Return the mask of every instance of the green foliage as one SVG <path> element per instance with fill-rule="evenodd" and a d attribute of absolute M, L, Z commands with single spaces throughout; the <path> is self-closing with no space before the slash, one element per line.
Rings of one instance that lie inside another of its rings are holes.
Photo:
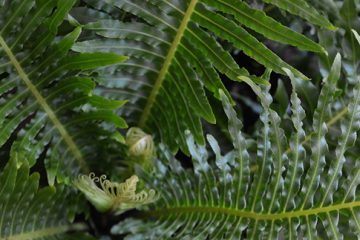
<path fill-rule="evenodd" d="M 161 147 L 161 156 L 153 172 L 143 172 L 143 177 L 150 186 L 161 191 L 162 198 L 151 207 L 144 212 L 145 219 L 127 219 L 112 228 L 112 232 L 118 234 L 129 233 L 128 239 L 239 239 L 243 237 L 250 239 L 297 239 L 303 237 L 309 239 L 319 238 L 324 239 L 353 239 L 360 234 L 359 221 L 359 202 L 356 192 L 359 182 L 359 165 L 350 170 L 344 167 L 344 163 L 351 164 L 351 159 L 346 157 L 348 151 L 355 143 L 360 125 L 359 80 L 354 91 L 354 96 L 348 104 L 349 110 L 341 122 L 338 144 L 334 150 L 328 146 L 328 131 L 326 123 L 330 112 L 328 106 L 334 97 L 334 89 L 340 76 L 341 62 L 339 54 L 335 60 L 330 75 L 324 79 L 324 83 L 313 119 L 313 126 L 306 127 L 302 122 L 306 115 L 294 87 L 291 97 L 291 120 L 294 128 L 291 136 L 286 136 L 280 126 L 281 119 L 275 111 L 270 108 L 272 97 L 267 93 L 268 89 L 262 89 L 246 79 L 258 96 L 263 107 L 261 115 L 262 128 L 258 131 L 257 150 L 246 149 L 246 139 L 241 131 L 242 125 L 226 96 L 222 94 L 223 104 L 229 125 L 228 130 L 235 148 L 223 156 L 217 141 L 210 135 L 206 136 L 216 159 L 212 159 L 205 146 L 195 144 L 193 136 L 188 132 L 187 144 L 192 156 L 193 169 L 184 169 L 165 147 Z M 294 83 L 295 79 L 291 71 L 284 69 Z M 254 172 L 250 172 L 250 166 L 255 163 L 257 167 Z M 310 141 L 311 147 L 305 145 Z"/>
<path fill-rule="evenodd" d="M 304 36 L 288 28 L 259 10 L 251 8 L 245 1 L 235 0 L 194 0 L 190 1 L 180 0 L 153 0 L 149 1 L 135 0 L 128 1 L 120 0 L 107 0 L 103 1 L 85 0 L 90 7 L 109 13 L 107 17 L 93 10 L 87 12 L 89 16 L 102 16 L 103 20 L 87 23 L 83 27 L 100 36 L 96 39 L 87 40 L 74 45 L 73 50 L 81 52 L 105 51 L 118 53 L 130 56 L 130 60 L 106 72 L 108 76 L 99 78 L 102 94 L 118 99 L 128 99 L 130 103 L 119 111 L 128 117 L 129 124 L 141 127 L 147 131 L 155 133 L 157 138 L 169 145 L 174 152 L 180 146 L 187 153 L 184 131 L 189 129 L 198 143 L 204 143 L 201 118 L 211 123 L 215 123 L 215 118 L 205 92 L 206 88 L 219 99 L 218 88 L 222 89 L 228 97 L 230 97 L 222 83 L 218 72 L 235 81 L 239 81 L 238 76 L 250 76 L 246 69 L 240 68 L 232 57 L 219 43 L 215 38 L 227 41 L 253 59 L 276 72 L 284 74 L 283 67 L 291 69 L 296 76 L 307 79 L 304 75 L 286 63 L 248 32 L 244 27 L 249 28 L 272 40 L 295 46 L 301 49 L 316 52 L 325 52 L 322 47 Z M 296 13 L 327 28 L 330 24 L 308 5 L 306 9 L 299 9 Z M 132 22 L 120 21 L 111 15 L 120 11 L 131 13 L 137 18 L 131 18 Z M 82 11 L 72 11 L 73 17 L 81 19 Z M 252 81 L 259 82 L 259 78 L 251 76 Z M 308 18 L 307 12 L 310 8 L 312 18 Z M 324 21 L 314 21 L 320 19 Z"/>
<path fill-rule="evenodd" d="M 347 78 L 347 82 L 352 83 L 356 82 L 359 69 L 358 63 L 360 59 L 360 48 L 354 35 L 351 30 L 360 31 L 357 17 L 360 12 L 356 6 L 358 1 L 354 0 L 345 0 L 337 4 L 332 0 L 328 0 L 328 3 L 319 5 L 320 8 L 330 16 L 335 24 L 340 30 L 335 32 L 323 31 L 319 31 L 318 34 L 321 45 L 325 47 L 332 59 L 339 51 L 343 57 L 343 70 Z M 330 67 L 326 59 L 322 59 L 323 65 L 323 71 L 326 74 Z"/>
<path fill-rule="evenodd" d="M 76 209 L 69 208 L 70 202 L 74 200 L 73 197 L 65 186 L 47 187 L 39 189 L 39 180 L 40 176 L 37 172 L 29 175 L 29 167 L 26 163 L 18 167 L 15 160 L 10 160 L 0 175 L 0 239 L 7 240 L 49 239 L 74 239 L 66 232 L 78 230 L 82 230 L 87 227 L 82 224 L 71 224 L 70 221 L 75 217 Z M 78 235 L 79 239 L 84 239 L 85 235 L 82 236 Z"/>
<path fill-rule="evenodd" d="M 0 0 L 0 239 L 95 239 L 86 232 L 92 232 L 97 239 L 277 239 L 355 239 L 360 237 L 359 187 L 360 176 L 358 131 L 360 127 L 359 28 L 358 0 L 119 0 Z M 256 63 L 266 69 L 262 77 L 249 74 Z M 246 69 L 239 63 L 240 51 L 254 60 L 245 63 Z M 131 127 L 124 138 L 122 129 L 128 125 L 120 115 L 125 117 Z M 307 77 L 297 69 L 315 77 L 314 81 L 304 81 Z M 279 77 L 271 72 L 288 77 L 270 86 Z M 319 38 L 319 44 L 308 38 L 316 34 Z M 248 116 L 247 107 L 260 116 Z M 173 156 L 180 149 L 186 155 Z M 320 74 L 314 62 L 319 60 Z M 116 215 L 137 208 L 120 217 Z M 111 233 L 103 231 L 111 228 Z"/>
<path fill-rule="evenodd" d="M 311 6 L 304 0 L 263 0 L 264 2 L 273 4 L 274 5 L 291 13 L 299 16 L 303 18 L 316 25 L 332 30 L 336 30 L 337 28 L 330 23 L 327 19 L 318 13 L 318 11 Z"/>
<path fill-rule="evenodd" d="M 68 54 L 81 32 L 80 27 L 76 28 L 65 36 L 56 37 L 59 27 L 62 23 L 64 18 L 75 3 L 75 0 L 51 1 L 12 0 L 2 2 L 0 10 L 0 49 L 1 53 L 0 64 L 0 146 L 4 146 L 7 142 L 11 141 L 11 157 L 28 162 L 29 166 L 34 166 L 41 154 L 46 153 L 45 164 L 47 170 L 49 184 L 54 184 L 56 175 L 59 182 L 66 181 L 81 170 L 89 172 L 89 164 L 100 156 L 105 157 L 107 152 L 103 149 L 102 145 L 114 145 L 113 141 L 109 142 L 116 127 L 123 128 L 127 126 L 124 120 L 115 114 L 114 110 L 123 105 L 124 101 L 111 101 L 92 94 L 95 84 L 90 75 L 86 75 L 83 71 L 118 63 L 123 61 L 127 58 L 111 53 L 100 53 Z"/>

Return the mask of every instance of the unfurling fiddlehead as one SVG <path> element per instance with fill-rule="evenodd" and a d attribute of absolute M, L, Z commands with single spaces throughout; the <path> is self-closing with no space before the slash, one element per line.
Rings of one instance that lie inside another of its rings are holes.
<path fill-rule="evenodd" d="M 138 206 L 150 203 L 155 201 L 158 199 L 158 195 L 156 194 L 155 190 L 151 189 L 147 191 L 143 190 L 136 194 L 136 187 L 139 180 L 135 174 L 122 183 L 112 182 L 107 179 L 105 175 L 99 176 L 101 177 L 96 177 L 94 173 L 90 173 L 89 175 L 80 175 L 78 179 L 74 181 L 74 185 L 81 191 L 85 194 L 86 198 L 94 205 L 97 210 L 101 212 L 105 212 L 110 210 L 115 212 L 116 214 L 120 214 L 126 210 L 138 207 Z M 96 184 L 99 183 L 100 187 Z"/>
<path fill-rule="evenodd" d="M 142 129 L 135 127 L 131 127 L 128 131 L 126 135 L 126 144 L 128 147 L 128 161 L 130 161 L 129 166 L 133 166 L 134 162 L 140 165 L 144 168 L 147 169 L 153 165 L 154 156 L 155 156 L 154 144 L 152 136 L 146 133 Z"/>

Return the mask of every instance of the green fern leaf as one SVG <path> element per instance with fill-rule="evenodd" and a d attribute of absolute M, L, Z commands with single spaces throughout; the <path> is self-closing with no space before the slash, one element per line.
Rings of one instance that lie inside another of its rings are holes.
<path fill-rule="evenodd" d="M 239 67 L 235 61 L 210 32 L 220 39 L 226 40 L 260 63 L 276 72 L 284 74 L 283 67 L 291 69 L 297 77 L 307 79 L 304 75 L 286 63 L 242 27 L 237 21 L 270 39 L 311 51 L 324 52 L 323 48 L 309 39 L 289 29 L 260 11 L 250 8 L 244 1 L 218 1 L 196 0 L 189 1 L 161 0 L 142 1 L 138 0 L 127 1 L 113 0 L 98 1 L 92 0 L 85 0 L 90 6 L 110 14 L 103 20 L 85 24 L 84 28 L 98 35 L 99 39 L 93 39 L 77 43 L 72 49 L 79 52 L 108 51 L 130 56 L 130 60 L 107 72 L 107 76 L 97 80 L 102 86 L 99 90 L 103 95 L 119 99 L 129 99 L 130 103 L 119 111 L 129 116 L 130 125 L 138 126 L 147 131 L 157 129 L 155 134 L 170 146 L 173 151 L 180 147 L 187 152 L 186 140 L 183 133 L 188 128 L 198 143 L 204 143 L 200 118 L 204 119 L 211 123 L 215 123 L 215 118 L 206 96 L 204 87 L 220 99 L 218 89 L 222 89 L 229 98 L 231 98 L 220 79 L 218 72 L 235 81 L 239 81 L 239 76 L 246 76 L 258 83 L 268 83 L 254 76 L 250 76 L 246 70 Z M 112 13 L 124 11 L 139 17 L 139 22 L 123 22 L 116 20 L 110 20 Z M 100 14 L 90 10 L 89 14 L 96 16 Z M 76 8 L 72 14 L 76 18 Z"/>
<path fill-rule="evenodd" d="M 59 182 L 68 181 L 68 177 L 78 173 L 80 169 L 87 173 L 89 166 L 85 159 L 96 159 L 107 151 L 101 151 L 101 142 L 107 145 L 116 127 L 122 128 L 127 126 L 124 120 L 115 114 L 114 110 L 123 105 L 125 101 L 111 101 L 91 94 L 95 84 L 90 76 L 85 75 L 82 70 L 92 70 L 96 68 L 122 62 L 127 58 L 111 53 L 87 53 L 75 55 L 68 53 L 81 32 L 81 28 L 76 28 L 65 37 L 56 37 L 59 26 L 76 1 L 72 0 L 57 1 L 53 0 L 49 1 L 12 0 L 4 2 L 0 9 L 0 81 L 0 147 L 11 140 L 11 156 L 21 160 L 26 159 L 29 166 L 33 166 L 41 154 L 47 149 L 45 163 L 47 170 L 49 183 L 53 184 L 57 175 Z M 93 141 L 96 137 L 99 142 Z"/>
<path fill-rule="evenodd" d="M 291 97 L 291 118 L 294 130 L 291 136 L 286 136 L 280 126 L 280 118 L 270 106 L 272 99 L 267 88 L 263 89 L 244 77 L 243 78 L 252 88 L 258 96 L 263 107 L 260 118 L 263 127 L 259 129 L 257 141 L 257 149 L 246 149 L 246 139 L 241 132 L 242 125 L 226 96 L 222 93 L 225 112 L 229 120 L 229 132 L 235 148 L 226 154 L 222 153 L 218 143 L 212 136 L 208 136 L 208 141 L 216 159 L 211 159 L 205 145 L 196 145 L 193 137 L 188 131 L 187 144 L 192 157 L 193 169 L 186 169 L 174 158 L 166 147 L 160 146 L 160 159 L 155 165 L 154 171 L 138 171 L 150 187 L 160 191 L 161 197 L 155 204 L 143 208 L 139 218 L 130 218 L 112 227 L 112 234 L 128 234 L 127 239 L 297 239 L 301 238 L 314 239 L 356 239 L 359 233 L 359 210 L 360 204 L 358 200 L 359 172 L 358 164 L 350 171 L 344 167 L 345 163 L 351 164 L 352 160 L 347 158 L 348 150 L 354 145 L 359 127 L 358 83 L 353 93 L 348 111 L 344 116 L 340 127 L 341 133 L 336 148 L 329 148 L 327 142 L 332 136 L 326 135 L 329 104 L 334 95 L 336 84 L 340 76 L 341 66 L 341 59 L 339 54 L 334 61 L 330 75 L 324 79 L 324 83 L 313 119 L 313 127 L 303 124 L 305 113 L 296 92 L 295 78 L 291 70 L 285 69 L 294 85 Z M 249 169 L 252 157 L 256 158 L 257 167 L 251 174 Z M 304 146 L 310 136 L 312 144 L 310 148 Z"/>
<path fill-rule="evenodd" d="M 331 75 L 326 79 L 326 83 L 323 88 L 320 95 L 317 108 L 315 111 L 313 119 L 313 128 L 316 132 L 311 140 L 312 144 L 311 153 L 311 167 L 308 172 L 305 179 L 304 186 L 304 190 L 301 194 L 301 209 L 304 209 L 304 207 L 310 207 L 314 205 L 314 194 L 317 190 L 318 186 L 320 182 L 319 174 L 322 172 L 325 165 L 325 156 L 328 152 L 328 146 L 326 140 L 327 127 L 325 121 L 326 118 L 329 113 L 328 110 L 328 104 L 332 101 L 335 91 L 336 83 L 340 76 L 341 62 L 340 54 L 335 60 Z"/>
<path fill-rule="evenodd" d="M 304 0 L 263 0 L 264 2 L 272 4 L 291 13 L 299 16 L 316 25 L 327 28 L 331 30 L 336 30 L 337 28 L 330 23 L 327 19 L 320 14 Z"/>
<path fill-rule="evenodd" d="M 66 232 L 82 230 L 86 227 L 82 224 L 73 224 L 68 220 L 71 215 L 71 208 L 69 208 L 70 199 L 72 198 L 64 186 L 50 187 L 39 189 L 39 181 L 40 175 L 36 173 L 29 174 L 29 168 L 26 163 L 18 168 L 15 160 L 10 160 L 4 169 L 0 174 L 0 240 L 21 240 L 44 239 L 70 239 Z"/>
<path fill-rule="evenodd" d="M 269 17 L 262 11 L 250 8 L 246 3 L 242 1 L 222 0 L 218 1 L 204 0 L 207 5 L 215 7 L 223 12 L 228 13 L 234 15 L 239 22 L 245 26 L 250 28 L 262 34 L 266 37 L 273 40 L 286 44 L 292 45 L 304 50 L 316 52 L 324 52 L 325 50 L 319 45 L 302 35 L 284 26 L 270 17 Z"/>

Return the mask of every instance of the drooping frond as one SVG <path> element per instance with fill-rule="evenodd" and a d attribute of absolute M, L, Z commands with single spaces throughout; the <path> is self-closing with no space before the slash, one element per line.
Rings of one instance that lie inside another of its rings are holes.
<path fill-rule="evenodd" d="M 303 74 L 292 68 L 246 30 L 244 26 L 257 32 L 269 39 L 310 51 L 323 52 L 323 48 L 304 36 L 284 26 L 261 11 L 251 8 L 245 1 L 235 0 L 194 0 L 190 1 L 180 0 L 107 0 L 103 1 L 85 0 L 94 9 L 87 11 L 90 16 L 100 16 L 103 20 L 85 24 L 84 28 L 98 35 L 98 38 L 77 43 L 72 49 L 79 52 L 107 51 L 128 55 L 130 60 L 107 71 L 104 77 L 97 79 L 102 86 L 99 90 L 102 94 L 118 99 L 130 99 L 129 104 L 120 111 L 128 116 L 130 124 L 140 127 L 147 131 L 157 128 L 156 135 L 174 150 L 179 146 L 186 151 L 185 129 L 189 129 L 198 143 L 204 143 L 201 122 L 201 117 L 211 123 L 216 121 L 206 95 L 204 87 L 219 98 L 218 89 L 222 89 L 229 98 L 229 96 L 219 76 L 220 73 L 235 81 L 239 81 L 238 76 L 249 76 L 247 69 L 240 68 L 232 57 L 219 43 L 216 38 L 225 40 L 260 63 L 276 72 L 284 74 L 283 67 L 291 69 L 297 77 L 306 78 Z M 120 11 L 129 13 L 137 17 L 138 21 L 126 22 L 110 16 L 118 16 Z M 73 10 L 72 15 L 81 15 L 82 10 Z M 318 13 L 312 12 L 314 17 L 320 17 Z M 257 77 L 252 76 L 253 81 L 259 81 Z M 104 17 L 104 12 L 109 12 L 108 16 Z M 93 11 L 100 8 L 101 12 Z M 327 23 L 321 26 L 329 27 Z"/>
<path fill-rule="evenodd" d="M 26 159 L 30 167 L 34 165 L 41 154 L 46 152 L 45 165 L 47 170 L 49 183 L 53 185 L 56 175 L 59 181 L 65 181 L 73 174 L 77 174 L 80 168 L 86 173 L 89 168 L 87 161 L 101 158 L 105 158 L 107 151 L 103 151 L 105 146 L 110 145 L 109 140 L 114 133 L 116 127 L 121 128 L 126 126 L 125 121 L 115 114 L 114 110 L 123 105 L 124 101 L 111 101 L 92 94 L 95 84 L 91 77 L 82 73 L 83 70 L 90 70 L 124 61 L 127 58 L 111 53 L 96 53 L 73 54 L 69 52 L 81 32 L 81 28 L 76 28 L 65 36 L 57 36 L 58 28 L 76 1 L 72 0 L 54 0 L 42 1 L 20 0 L 6 0 L 0 2 L 0 141 L 0 147 L 10 140 L 11 144 L 11 156 L 21 160 Z"/>
<path fill-rule="evenodd" d="M 26 163 L 18 168 L 15 160 L 10 160 L 4 169 L 0 173 L 0 240 L 8 240 L 63 239 L 72 239 L 67 233 L 71 231 L 83 230 L 86 226 L 82 224 L 73 224 L 69 221 L 74 219 L 74 209 L 69 208 L 72 197 L 64 186 L 50 187 L 39 189 L 39 181 L 40 175 L 36 173 L 29 174 L 29 168 Z M 79 240 L 81 236 L 77 235 Z"/>
<path fill-rule="evenodd" d="M 330 114 L 329 106 L 336 93 L 335 89 L 340 75 L 341 59 L 339 54 L 334 61 L 330 75 L 325 80 L 313 118 L 313 126 L 303 125 L 305 114 L 294 86 L 291 98 L 291 119 L 293 130 L 290 136 L 285 135 L 280 126 L 281 120 L 275 111 L 271 109 L 272 98 L 267 89 L 257 86 L 248 79 L 244 78 L 258 96 L 263 107 L 260 119 L 263 127 L 258 129 L 257 149 L 247 149 L 247 140 L 241 132 L 242 125 L 226 96 L 222 94 L 223 104 L 229 125 L 228 129 L 233 143 L 234 149 L 226 154 L 222 152 L 216 140 L 211 136 L 207 137 L 216 159 L 210 159 L 206 146 L 196 144 L 192 135 L 188 133 L 187 142 L 192 157 L 193 169 L 186 169 L 173 157 L 166 147 L 161 147 L 161 157 L 153 171 L 142 171 L 143 178 L 151 187 L 160 191 L 161 197 L 158 202 L 143 210 L 143 218 L 126 219 L 112 228 L 113 234 L 129 234 L 127 239 L 280 239 L 355 239 L 360 233 L 359 175 L 358 157 L 354 160 L 347 157 L 348 152 L 355 143 L 360 124 L 359 88 L 360 79 L 356 85 L 352 99 L 348 104 L 348 110 L 341 121 L 340 132 L 338 136 L 338 145 L 334 148 L 328 146 L 328 140 L 334 137 L 328 134 L 327 124 Z M 284 68 L 294 84 L 295 78 L 290 70 Z M 251 164 L 256 164 L 256 170 L 250 171 Z M 355 162 L 357 167 L 344 167 Z"/>

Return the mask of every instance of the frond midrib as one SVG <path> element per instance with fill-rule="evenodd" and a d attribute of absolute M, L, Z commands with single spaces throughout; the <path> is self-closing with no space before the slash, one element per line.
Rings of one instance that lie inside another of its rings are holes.
<path fill-rule="evenodd" d="M 239 209 L 219 207 L 199 206 L 185 206 L 181 207 L 165 208 L 157 210 L 148 211 L 144 214 L 147 216 L 153 216 L 158 217 L 172 214 L 201 213 L 219 214 L 237 216 L 237 217 L 254 219 L 255 221 L 262 220 L 277 220 L 297 218 L 305 216 L 318 215 L 324 213 L 328 213 L 345 209 L 351 210 L 356 207 L 360 207 L 360 201 L 355 201 L 353 202 L 341 203 L 324 207 L 313 208 L 309 209 L 301 210 L 297 210 L 285 212 L 275 213 L 263 213 Z"/>
<path fill-rule="evenodd" d="M 162 67 L 158 75 L 153 88 L 149 96 L 142 114 L 138 123 L 139 127 L 144 127 L 149 116 L 152 108 L 156 99 L 156 97 L 160 90 L 163 82 L 165 78 L 168 73 L 169 69 L 177 51 L 177 49 L 181 41 L 188 24 L 197 4 L 198 0 L 191 0 L 182 20 L 180 25 L 176 33 L 176 35 L 170 47 Z"/>
<path fill-rule="evenodd" d="M 31 81 L 19 62 L 5 41 L 0 34 L 0 45 L 4 50 L 8 57 L 9 57 L 10 61 L 17 71 L 19 76 L 24 82 L 28 88 L 39 104 L 44 110 L 49 118 L 52 122 L 72 152 L 75 158 L 78 162 L 80 166 L 83 170 L 87 172 L 89 171 L 86 163 L 83 157 L 81 152 L 71 136 L 68 132 L 64 126 L 60 121 L 53 110 L 48 104 L 45 98 L 41 94 L 36 87 Z"/>

